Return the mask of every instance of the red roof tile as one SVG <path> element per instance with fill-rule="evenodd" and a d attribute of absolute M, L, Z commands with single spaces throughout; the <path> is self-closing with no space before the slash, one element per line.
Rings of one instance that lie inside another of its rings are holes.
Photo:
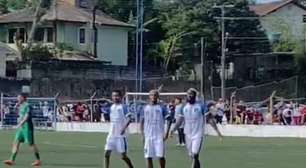
<path fill-rule="evenodd" d="M 92 14 L 91 12 L 81 8 L 79 8 L 68 3 L 63 0 L 57 0 L 56 5 L 49 9 L 46 15 L 44 15 L 42 19 L 48 21 L 60 21 L 73 22 L 90 23 L 92 20 Z M 34 13 L 32 10 L 27 9 L 23 9 L 18 11 L 3 15 L 0 16 L 0 23 L 16 23 L 31 22 L 33 21 Z M 133 27 L 133 25 L 128 24 L 118 20 L 114 19 L 100 11 L 101 12 L 97 12 L 96 23 L 102 25 L 116 26 L 127 27 Z"/>
<path fill-rule="evenodd" d="M 306 10 L 305 6 L 302 5 L 296 2 L 296 0 L 281 0 L 283 1 L 278 1 L 274 2 L 261 4 L 253 5 L 250 6 L 250 10 L 255 12 L 257 15 L 261 16 L 265 16 L 289 4 L 293 3 L 301 8 L 305 9 Z"/>

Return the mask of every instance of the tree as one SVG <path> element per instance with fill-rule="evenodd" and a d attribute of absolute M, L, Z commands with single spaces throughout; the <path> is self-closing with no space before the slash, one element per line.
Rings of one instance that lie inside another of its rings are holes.
<path fill-rule="evenodd" d="M 12 10 L 17 10 L 22 9 L 26 7 L 28 3 L 28 0 L 8 0 L 7 3 L 7 7 Z"/>
<path fill-rule="evenodd" d="M 42 18 L 47 12 L 51 6 L 51 5 L 55 5 L 56 1 L 54 0 L 53 1 L 49 0 L 30 0 L 32 1 L 27 1 L 28 3 L 28 10 L 33 10 L 34 14 L 33 20 L 26 47 L 23 46 L 22 41 L 23 40 L 18 39 L 17 38 L 15 42 L 18 50 L 21 54 L 22 58 L 22 60 L 29 60 L 30 56 L 35 54 L 32 53 L 35 52 L 39 51 L 39 47 L 40 48 L 45 51 L 46 47 L 40 46 L 32 46 L 34 38 L 35 33 L 37 28 L 39 24 L 43 21 Z"/>
<path fill-rule="evenodd" d="M 0 14 L 7 13 L 8 13 L 8 11 L 7 0 L 0 0 Z"/>
<path fill-rule="evenodd" d="M 217 59 L 220 54 L 221 48 L 221 32 L 219 28 L 219 24 L 215 17 L 220 16 L 220 10 L 212 8 L 216 4 L 235 4 L 234 8 L 226 10 L 226 16 L 235 18 L 236 17 L 255 17 L 256 15 L 249 10 L 247 1 L 243 0 L 229 0 L 225 1 L 219 0 L 218 1 L 212 0 L 174 0 L 169 3 L 169 7 L 164 7 L 160 19 L 163 28 L 166 32 L 166 39 L 172 39 L 179 32 L 192 32 L 192 33 L 178 40 L 175 47 L 182 54 L 183 60 L 182 62 L 174 62 L 177 64 L 183 64 L 187 62 L 191 62 L 195 51 L 194 44 L 199 42 L 200 37 L 205 37 L 207 42 L 207 51 L 209 54 L 209 58 L 217 61 Z M 269 43 L 265 34 L 261 29 L 260 22 L 257 20 L 234 20 L 230 21 L 226 20 L 226 31 L 229 32 L 230 36 L 239 37 L 242 39 L 228 40 L 227 44 L 230 54 L 241 53 L 266 52 L 270 51 Z M 260 37 L 264 40 L 258 41 L 248 39 L 243 41 L 243 37 Z"/>

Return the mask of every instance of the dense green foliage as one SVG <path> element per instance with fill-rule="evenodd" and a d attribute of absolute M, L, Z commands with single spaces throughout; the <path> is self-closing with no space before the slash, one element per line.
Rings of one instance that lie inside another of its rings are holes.
<path fill-rule="evenodd" d="M 145 15 L 144 20 L 145 24 L 144 41 L 144 47 L 145 61 L 159 65 L 170 72 L 174 72 L 178 68 L 183 66 L 188 68 L 188 65 L 192 65 L 199 58 L 193 57 L 199 55 L 199 41 L 201 37 L 205 38 L 207 43 L 207 47 L 206 51 L 208 55 L 208 59 L 218 62 L 221 49 L 221 38 L 220 21 L 216 18 L 221 16 L 220 9 L 213 8 L 215 4 L 219 5 L 224 4 L 233 4 L 235 8 L 226 9 L 226 17 L 252 17 L 257 16 L 248 9 L 248 0 L 146 0 L 144 4 L 145 8 Z M 270 46 L 262 29 L 258 20 L 225 20 L 225 27 L 227 33 L 228 31 L 230 37 L 235 37 L 236 39 L 227 39 L 228 56 L 238 53 L 243 53 L 266 52 L 270 51 Z M 115 18 L 127 22 L 136 24 L 136 0 L 97 0 L 97 8 Z M 10 8 L 18 9 L 26 6 L 25 0 L 6 1 L 6 4 L 11 6 Z M 130 57 L 134 58 L 135 38 L 134 40 L 135 32 L 131 31 L 130 36 L 129 45 Z M 243 39 L 246 37 L 260 37 L 264 40 Z M 7 0 L 0 0 L 0 8 L 2 8 L 1 2 Z"/>

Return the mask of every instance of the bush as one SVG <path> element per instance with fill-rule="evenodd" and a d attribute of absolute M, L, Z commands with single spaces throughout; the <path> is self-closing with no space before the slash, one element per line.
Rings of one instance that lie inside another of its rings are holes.
<path fill-rule="evenodd" d="M 47 61 L 53 58 L 55 58 L 54 57 L 53 53 L 50 52 L 50 48 L 47 46 L 46 46 L 39 44 L 40 45 L 35 45 L 30 48 L 27 48 L 27 47 L 23 50 L 22 55 L 24 61 Z"/>

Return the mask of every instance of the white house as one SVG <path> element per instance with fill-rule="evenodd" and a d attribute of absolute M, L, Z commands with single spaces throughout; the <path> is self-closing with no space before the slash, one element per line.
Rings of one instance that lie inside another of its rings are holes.
<path fill-rule="evenodd" d="M 295 0 L 282 0 L 280 1 L 272 2 L 268 3 L 258 4 L 250 6 L 250 10 L 254 11 L 260 18 L 261 25 L 265 30 L 270 40 L 274 40 L 280 37 L 287 39 L 290 38 L 294 40 L 301 41 L 305 39 L 305 34 L 306 12 L 306 7 L 300 4 Z"/>

